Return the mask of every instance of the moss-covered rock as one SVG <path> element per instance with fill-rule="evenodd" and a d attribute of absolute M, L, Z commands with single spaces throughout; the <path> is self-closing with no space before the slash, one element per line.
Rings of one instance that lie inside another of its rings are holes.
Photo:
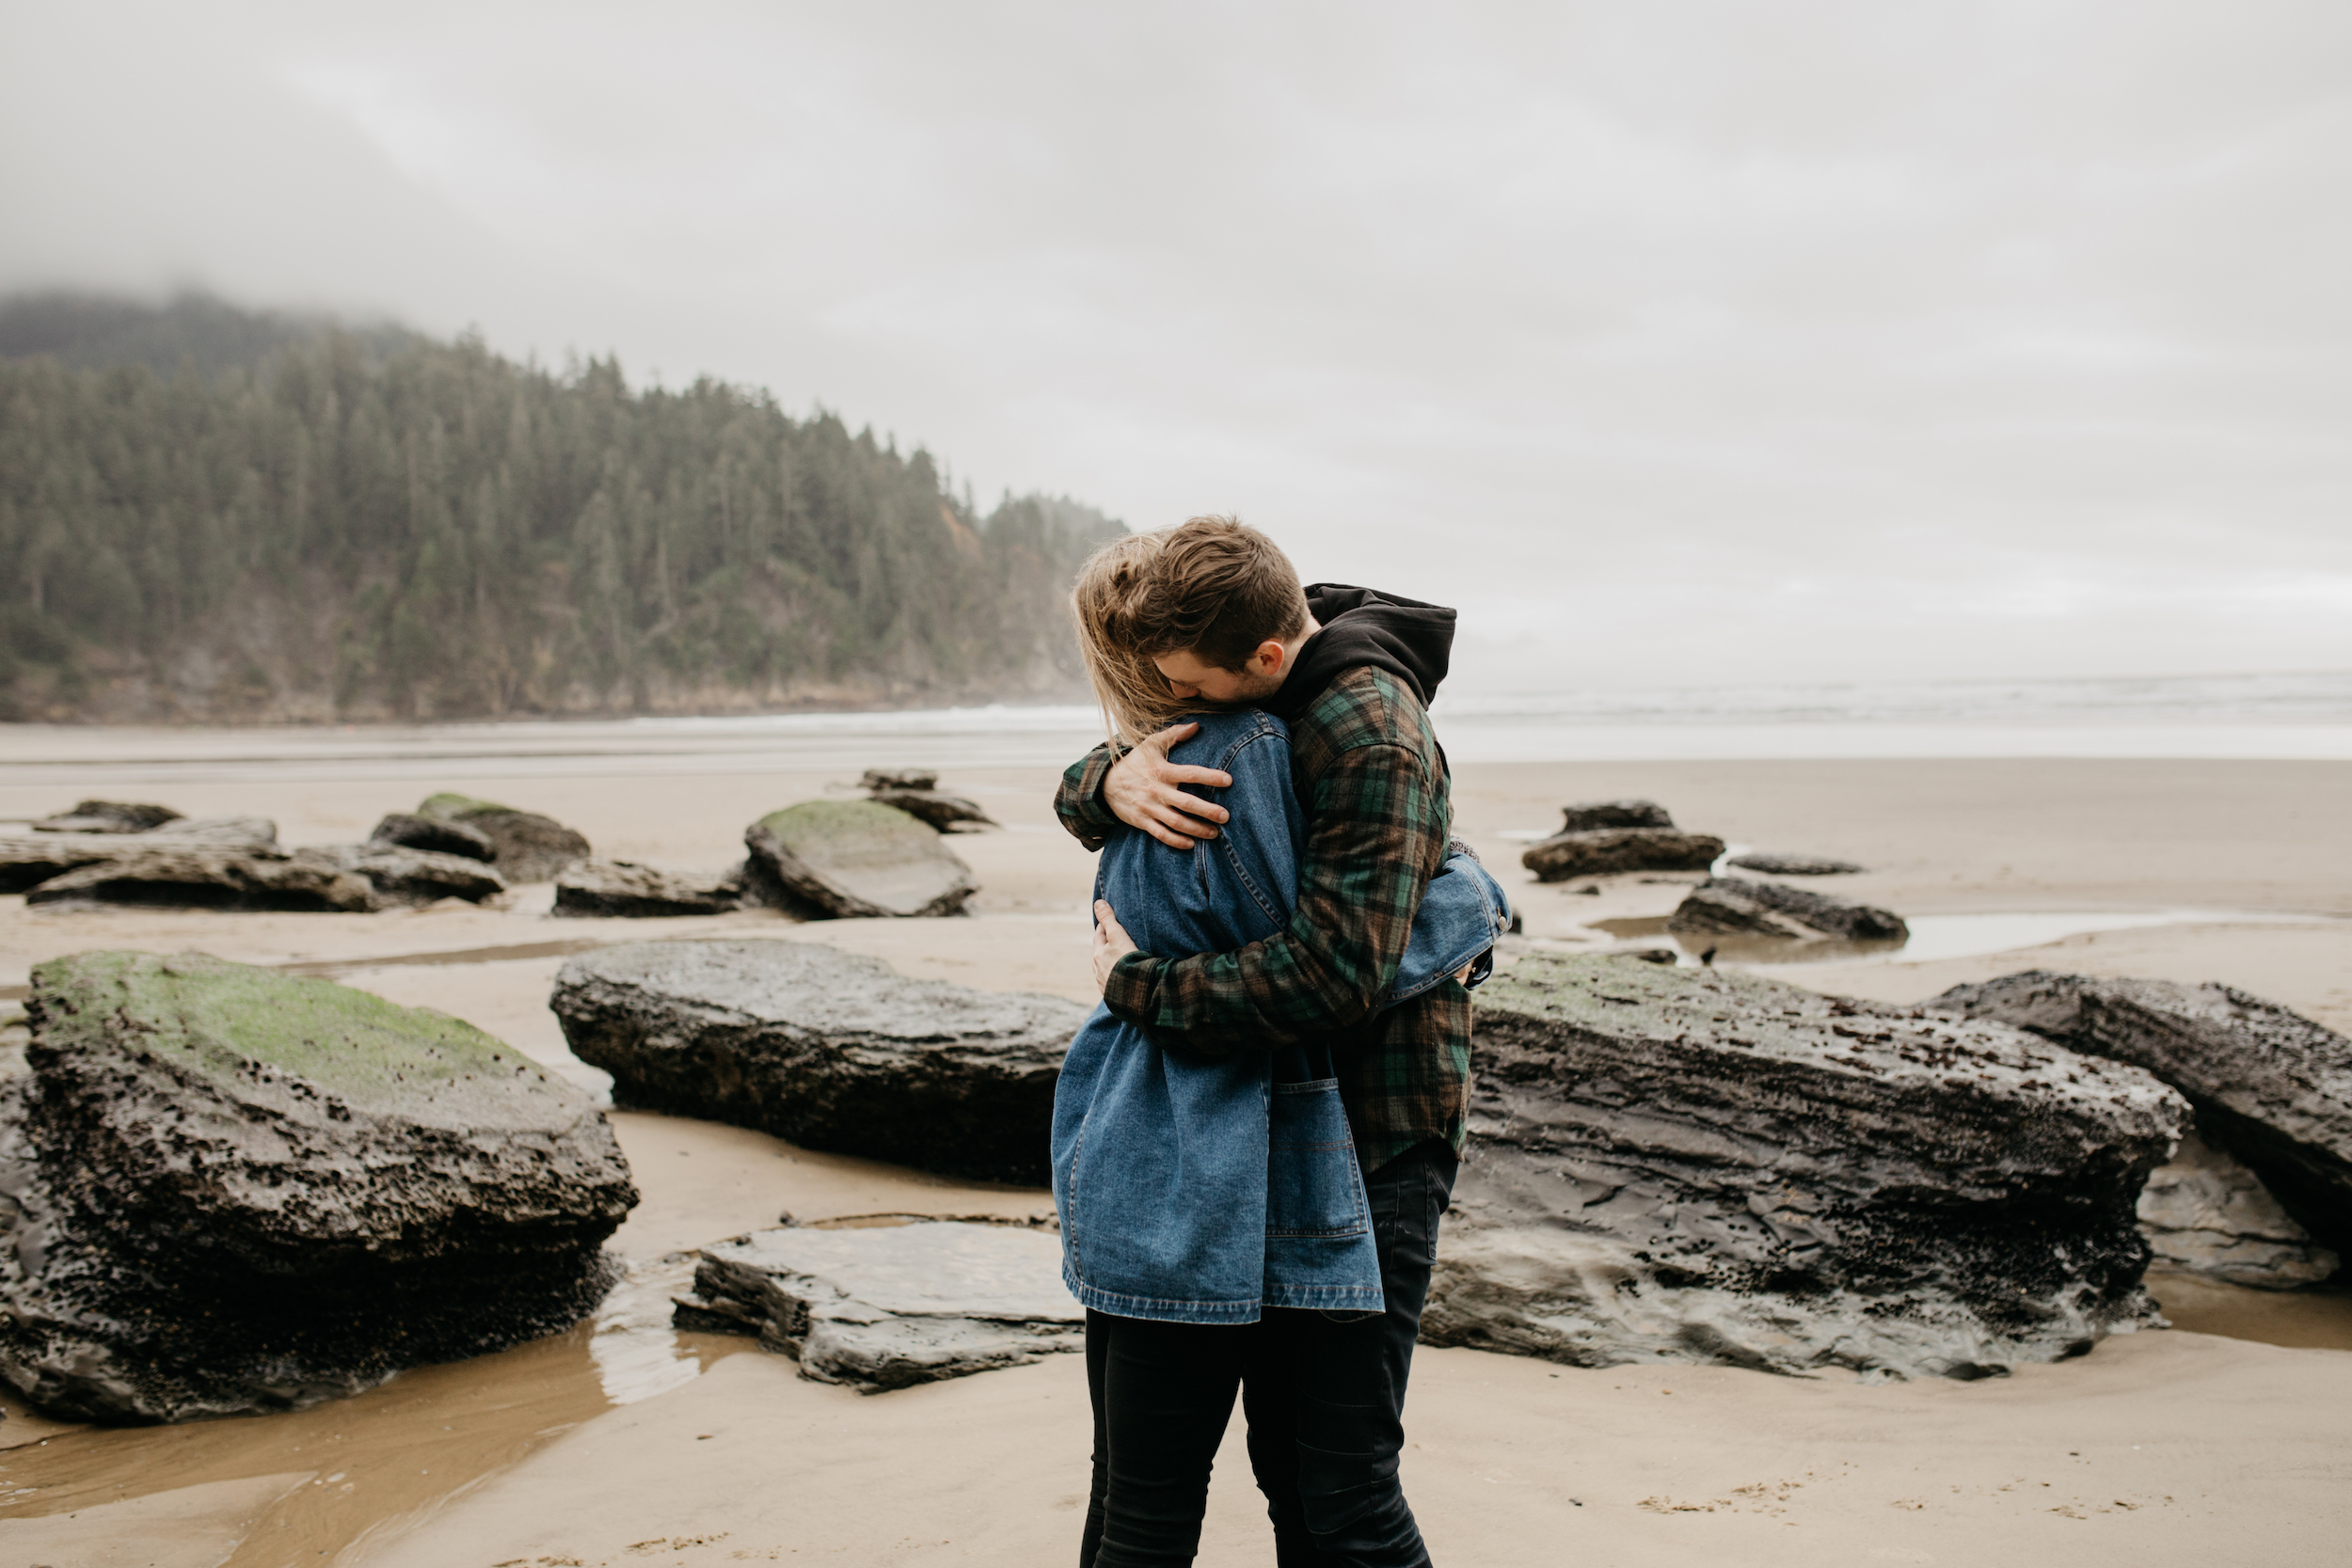
<path fill-rule="evenodd" d="M 796 902 L 833 917 L 933 916 L 958 914 L 978 888 L 969 868 L 930 827 L 905 812 L 870 800 L 807 801 L 764 816 L 746 830 L 745 841 L 760 880 L 771 881 L 787 903 Z"/>
<path fill-rule="evenodd" d="M 473 814 L 490 812 L 511 812 L 519 809 L 504 804 L 452 792 L 440 792 L 428 797 L 420 804 L 416 816 L 461 821 Z"/>
<path fill-rule="evenodd" d="M 34 969 L 26 1075 L 0 1092 L 0 1213 L 12 1232 L 0 1246 L 0 1374 L 44 1410 L 83 1419 L 148 1421 L 297 1406 L 372 1386 L 405 1367 L 480 1354 L 562 1328 L 591 1308 L 609 1280 L 599 1248 L 637 1197 L 605 1118 L 574 1087 L 464 1022 L 332 984 L 196 956 L 114 952 L 56 960 Z"/>

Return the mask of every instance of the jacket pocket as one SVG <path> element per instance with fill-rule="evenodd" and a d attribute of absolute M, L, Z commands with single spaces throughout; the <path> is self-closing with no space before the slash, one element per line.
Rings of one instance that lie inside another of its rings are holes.
<path fill-rule="evenodd" d="M 1336 1078 L 1272 1085 L 1269 1107 L 1266 1234 L 1270 1237 L 1347 1237 L 1365 1233 L 1370 1228 L 1367 1200 Z"/>

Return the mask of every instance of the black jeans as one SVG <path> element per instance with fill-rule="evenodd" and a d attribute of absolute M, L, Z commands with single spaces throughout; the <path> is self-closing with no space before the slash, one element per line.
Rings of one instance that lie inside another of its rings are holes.
<path fill-rule="evenodd" d="M 1153 1568 L 1194 1561 L 1211 1466 L 1238 1387 L 1247 1412 L 1251 1462 L 1274 1527 L 1279 1568 L 1420 1568 L 1430 1560 L 1398 1478 L 1403 1403 L 1440 1224 L 1457 1168 L 1450 1147 L 1434 1141 L 1418 1146 L 1375 1172 L 1366 1183 L 1386 1294 L 1385 1311 L 1359 1316 L 1270 1309 L 1257 1324 L 1235 1327 L 1168 1323 L 1088 1313 L 1087 1358 L 1094 1423 L 1093 1478 L 1080 1560 L 1083 1568 Z"/>

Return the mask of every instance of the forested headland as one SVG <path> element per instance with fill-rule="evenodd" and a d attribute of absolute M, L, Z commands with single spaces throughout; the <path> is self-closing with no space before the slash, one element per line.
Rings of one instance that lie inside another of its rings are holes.
<path fill-rule="evenodd" d="M 346 721 L 707 712 L 1075 697 L 1084 688 L 1063 595 L 1076 563 L 1121 526 L 1067 499 L 1009 496 L 984 516 L 948 485 L 927 451 L 902 451 L 827 412 L 795 420 L 764 392 L 704 380 L 682 389 L 628 387 L 617 362 L 593 359 L 559 372 L 505 359 L 472 339 L 442 343 L 405 331 L 233 309 L 199 297 L 155 308 L 52 294 L 0 303 L 0 719 L 149 722 Z"/>

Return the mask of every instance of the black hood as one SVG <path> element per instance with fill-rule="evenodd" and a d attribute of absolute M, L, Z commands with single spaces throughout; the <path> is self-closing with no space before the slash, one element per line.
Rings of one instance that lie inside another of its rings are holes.
<path fill-rule="evenodd" d="M 1456 612 L 1451 609 L 1348 585 L 1317 582 L 1304 589 L 1310 610 L 1322 628 L 1304 644 L 1295 667 L 1276 693 L 1257 704 L 1287 721 L 1297 717 L 1343 673 L 1370 664 L 1396 674 L 1427 706 L 1448 671 Z"/>

